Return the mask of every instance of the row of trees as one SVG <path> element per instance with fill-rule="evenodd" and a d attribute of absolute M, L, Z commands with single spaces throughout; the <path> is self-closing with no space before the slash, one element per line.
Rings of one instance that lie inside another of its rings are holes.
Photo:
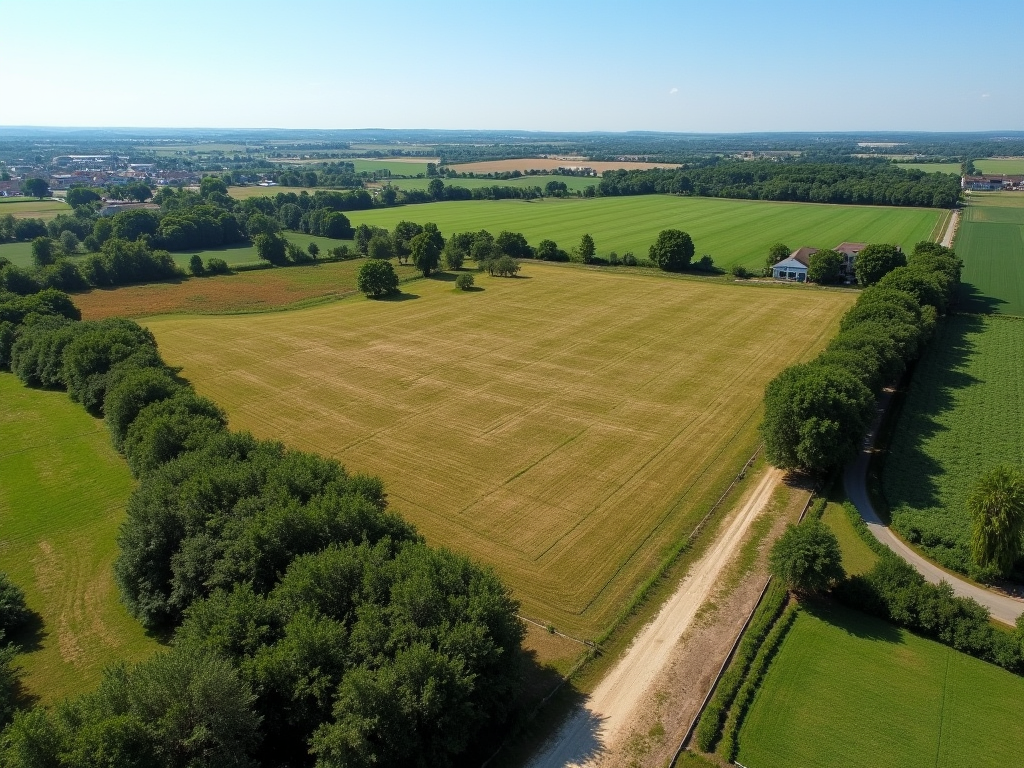
<path fill-rule="evenodd" d="M 948 174 L 928 174 L 921 171 L 904 169 L 889 163 L 784 163 L 754 161 L 750 162 L 720 162 L 702 167 L 605 172 L 597 188 L 597 195 L 609 196 L 669 193 L 712 197 L 822 203 L 915 206 L 951 208 L 960 198 L 960 182 L 956 176 Z"/>
<path fill-rule="evenodd" d="M 108 669 L 98 690 L 54 707 L 19 712 L 4 734 L 2 762 L 27 768 L 81 765 L 88 755 L 115 765 L 190 765 L 447 766 L 508 717 L 517 691 L 523 629 L 516 616 L 517 605 L 494 574 L 453 553 L 428 547 L 412 526 L 388 508 L 384 486 L 376 477 L 349 473 L 335 461 L 227 430 L 225 415 L 162 362 L 151 334 L 127 319 L 82 322 L 67 296 L 52 291 L 23 298 L 0 293 L 0 365 L 15 372 L 27 385 L 66 389 L 71 398 L 106 420 L 114 447 L 123 454 L 138 484 L 130 497 L 115 572 L 125 605 L 148 628 L 173 635 L 173 649 L 139 665 Z"/>
<path fill-rule="evenodd" d="M 895 268 L 863 292 L 841 321 L 840 332 L 814 361 L 788 368 L 767 385 L 764 398 L 765 413 L 761 428 L 768 460 L 779 468 L 825 472 L 853 458 L 874 415 L 874 403 L 883 386 L 898 379 L 909 362 L 917 358 L 921 348 L 930 336 L 938 317 L 955 297 L 963 264 L 952 250 L 926 241 L 916 246 L 906 265 Z"/>

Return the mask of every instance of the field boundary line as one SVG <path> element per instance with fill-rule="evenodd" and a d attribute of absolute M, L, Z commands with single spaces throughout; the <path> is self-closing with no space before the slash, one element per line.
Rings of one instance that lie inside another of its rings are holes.
<path fill-rule="evenodd" d="M 734 658 L 739 645 L 751 622 L 756 612 L 760 606 L 772 582 L 773 577 L 769 576 L 764 585 L 758 598 L 736 636 L 730 649 L 718 672 L 712 682 L 707 693 L 691 721 L 678 746 L 671 760 L 668 764 L 670 768 L 675 765 L 692 736 L 698 722 L 716 690 L 721 679 Z M 817 494 L 812 489 L 798 519 L 798 523 L 802 522 Z"/>
<path fill-rule="evenodd" d="M 563 633 L 555 629 L 553 625 L 543 623 L 520 614 L 515 615 L 519 619 L 546 630 L 550 633 L 563 638 L 591 648 L 598 647 L 591 641 L 585 640 L 569 635 Z"/>

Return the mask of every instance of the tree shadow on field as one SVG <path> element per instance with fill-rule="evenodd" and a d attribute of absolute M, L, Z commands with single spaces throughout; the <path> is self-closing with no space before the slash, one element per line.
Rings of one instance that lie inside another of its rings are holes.
<path fill-rule="evenodd" d="M 483 287 L 478 286 L 470 286 L 457 291 L 458 292 L 472 293 L 481 292 L 485 290 Z"/>
<path fill-rule="evenodd" d="M 1000 306 L 1009 303 L 1003 299 L 982 293 L 977 287 L 970 283 L 962 282 L 959 289 L 959 310 L 967 313 L 986 314 L 993 314 L 998 312 Z"/>
<path fill-rule="evenodd" d="M 433 272 L 427 279 L 443 282 L 455 282 L 457 275 L 449 272 Z"/>
<path fill-rule="evenodd" d="M 913 371 L 908 389 L 893 416 L 894 433 L 882 461 L 881 488 L 890 510 L 906 507 L 922 510 L 939 506 L 939 482 L 945 470 L 939 462 L 927 453 L 926 446 L 932 438 L 949 429 L 939 420 L 956 407 L 956 392 L 978 383 L 978 379 L 964 371 L 975 351 L 975 342 L 971 337 L 983 332 L 985 320 L 977 315 L 953 315 L 942 322 Z M 918 543 L 913 531 L 902 531 L 914 543 Z"/>
<path fill-rule="evenodd" d="M 812 616 L 857 638 L 903 645 L 905 641 L 903 632 L 896 626 L 881 619 L 840 605 L 832 601 L 820 600 L 803 600 L 801 605 L 808 615 Z"/>
<path fill-rule="evenodd" d="M 384 302 L 400 302 L 412 300 L 420 298 L 420 295 L 403 292 L 390 294 L 378 297 L 374 300 Z"/>

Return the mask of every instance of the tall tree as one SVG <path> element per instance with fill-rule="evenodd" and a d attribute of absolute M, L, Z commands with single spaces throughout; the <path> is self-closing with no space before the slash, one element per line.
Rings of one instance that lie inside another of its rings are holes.
<path fill-rule="evenodd" d="M 665 271 L 681 271 L 688 267 L 695 251 L 694 244 L 691 237 L 688 233 L 674 229 L 668 229 L 660 232 L 655 243 L 650 246 L 649 257 L 652 262 Z"/>
<path fill-rule="evenodd" d="M 773 547 L 770 553 L 769 563 L 772 574 L 793 591 L 812 594 L 826 591 L 844 578 L 841 550 L 835 534 L 819 520 L 811 520 L 798 525 L 790 525 Z"/>
<path fill-rule="evenodd" d="M 362 264 L 357 274 L 357 288 L 366 295 L 374 298 L 398 292 L 399 280 L 391 262 L 381 259 L 371 258 Z"/>
<path fill-rule="evenodd" d="M 586 233 L 582 235 L 578 251 L 580 257 L 584 264 L 591 264 L 596 254 L 596 249 L 594 241 L 590 234 Z"/>
<path fill-rule="evenodd" d="M 431 233 L 424 231 L 414 237 L 410 243 L 411 251 L 411 258 L 414 265 L 426 278 L 439 266 L 442 250 L 437 244 L 437 239 Z"/>
<path fill-rule="evenodd" d="M 807 277 L 808 281 L 820 284 L 828 284 L 836 282 L 839 278 L 843 259 L 842 255 L 832 250 L 819 250 L 810 256 Z"/>
<path fill-rule="evenodd" d="M 41 199 L 49 194 L 49 188 L 48 184 L 44 179 L 38 178 L 30 178 L 24 180 L 21 185 L 22 190 L 25 195 L 35 197 Z"/>
<path fill-rule="evenodd" d="M 776 243 L 770 246 L 766 260 L 766 275 L 770 276 L 772 268 L 779 262 L 788 257 L 791 252 L 790 248 L 785 243 Z"/>
<path fill-rule="evenodd" d="M 1001 465 L 981 477 L 966 503 L 973 522 L 971 545 L 973 559 L 983 569 L 992 569 L 1006 577 L 1024 553 L 1024 474 L 1018 469 Z"/>
<path fill-rule="evenodd" d="M 870 244 L 857 254 L 854 265 L 854 269 L 858 282 L 862 285 L 868 286 L 873 285 L 890 272 L 898 267 L 906 266 L 906 257 L 898 246 L 887 244 Z"/>

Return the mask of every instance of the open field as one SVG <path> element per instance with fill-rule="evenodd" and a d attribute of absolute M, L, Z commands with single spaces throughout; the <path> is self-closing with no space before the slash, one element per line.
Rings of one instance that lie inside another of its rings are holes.
<path fill-rule="evenodd" d="M 1024 158 L 991 158 L 987 159 L 973 161 L 975 166 L 980 172 L 987 174 L 1002 174 L 1015 175 L 1024 174 Z"/>
<path fill-rule="evenodd" d="M 0 257 L 8 259 L 17 266 L 28 266 L 32 264 L 31 251 L 31 242 L 12 242 L 0 244 Z"/>
<path fill-rule="evenodd" d="M 40 200 L 29 198 L 0 198 L 0 216 L 12 215 L 16 218 L 38 218 L 49 221 L 61 213 L 71 213 L 71 208 L 65 203 L 49 199 Z"/>
<path fill-rule="evenodd" d="M 835 332 L 838 319 L 855 297 L 847 292 L 793 290 L 681 280 L 526 264 L 521 279 L 478 277 L 479 292 L 453 291 L 450 274 L 411 283 L 399 301 L 354 300 L 306 310 L 241 317 L 173 317 L 148 320 L 167 361 L 228 411 L 232 426 L 338 458 L 353 470 L 377 473 L 385 480 L 394 507 L 414 522 L 432 543 L 447 545 L 494 566 L 522 601 L 524 613 L 572 634 L 598 636 L 674 543 L 687 534 L 753 450 L 763 385 L 784 366 L 811 357 Z M 784 346 L 764 342 L 795 324 L 806 330 Z"/>
<path fill-rule="evenodd" d="M 261 312 L 294 305 L 325 301 L 355 292 L 357 271 L 363 260 L 349 261 L 242 272 L 235 275 L 195 278 L 110 289 L 98 289 L 74 295 L 73 300 L 82 311 L 84 319 L 100 319 L 113 316 L 139 317 L 157 314 L 196 313 L 200 314 Z M 412 266 L 394 264 L 400 279 L 408 279 L 418 274 Z"/>
<path fill-rule="evenodd" d="M 794 249 L 801 246 L 833 247 L 844 241 L 897 243 L 909 251 L 917 241 L 930 239 L 938 222 L 948 212 L 932 209 L 782 203 L 657 195 L 607 198 L 441 202 L 367 211 L 354 211 L 347 214 L 354 225 L 364 223 L 391 228 L 400 220 L 437 223 L 445 237 L 455 232 L 486 228 L 495 234 L 503 230 L 522 232 L 533 246 L 548 237 L 567 250 L 577 244 L 584 233 L 592 234 L 599 254 L 632 252 L 644 258 L 661 229 L 680 228 L 692 234 L 698 256 L 710 252 L 718 266 L 727 269 L 737 263 L 755 271 L 762 268 L 770 245 L 781 240 Z"/>
<path fill-rule="evenodd" d="M 380 171 L 387 170 L 393 175 L 412 176 L 419 174 L 426 174 L 427 168 L 427 162 L 436 162 L 436 159 L 417 158 L 403 159 L 389 159 L 385 160 L 358 158 L 345 158 L 354 164 L 356 173 Z"/>
<path fill-rule="evenodd" d="M 800 611 L 755 697 L 740 734 L 738 763 L 759 768 L 789 768 L 796 766 L 859 768 L 1002 768 L 1021 765 L 1020 745 L 1024 742 L 1024 723 L 1019 716 L 1024 704 L 1024 678 L 929 640 L 922 639 L 877 619 L 841 607 L 813 607 Z"/>
<path fill-rule="evenodd" d="M 446 186 L 464 187 L 470 189 L 495 186 L 524 187 L 538 187 L 543 188 L 550 181 L 559 181 L 565 183 L 570 191 L 582 191 L 588 186 L 596 186 L 600 180 L 592 177 L 584 177 L 549 175 L 532 175 L 511 179 L 463 178 L 441 179 Z M 424 178 L 398 179 L 390 183 L 395 187 L 404 190 L 425 190 L 432 179 Z"/>
<path fill-rule="evenodd" d="M 908 170 L 920 170 L 929 173 L 945 173 L 961 175 L 961 165 L 958 163 L 898 163 L 895 167 Z"/>
<path fill-rule="evenodd" d="M 991 312 L 1014 315 L 1024 315 L 1024 194 L 1011 192 L 998 193 L 972 193 L 961 222 L 955 246 L 957 253 L 964 262 L 963 280 L 964 310 L 978 312 Z"/>
<path fill-rule="evenodd" d="M 267 187 L 255 185 L 253 186 L 228 186 L 228 195 L 236 199 L 246 199 L 252 197 L 273 197 L 279 193 L 293 193 L 298 194 L 305 192 L 311 195 L 321 188 L 292 187 L 284 186 L 273 186 Z"/>
<path fill-rule="evenodd" d="M 1024 463 L 1024 323 L 1019 319 L 958 315 L 944 320 L 918 362 L 897 425 L 882 475 L 882 490 L 891 510 L 893 525 L 899 533 L 947 567 L 963 571 L 969 559 L 970 521 L 964 507 L 970 488 L 980 475 L 1001 463 Z"/>
<path fill-rule="evenodd" d="M 448 167 L 459 173 L 492 173 L 518 170 L 524 172 L 530 170 L 541 171 L 552 170 L 561 167 L 590 167 L 599 175 L 605 171 L 622 169 L 629 170 L 643 170 L 655 168 L 677 168 L 680 164 L 619 161 L 593 161 L 582 159 L 525 158 L 453 164 Z"/>
<path fill-rule="evenodd" d="M 103 422 L 90 416 L 63 393 L 26 389 L 12 374 L 0 373 L 0 528 L 4 532 L 0 547 L 1 566 L 26 593 L 28 606 L 40 616 L 42 624 L 34 648 L 19 657 L 27 690 L 47 703 L 93 688 L 105 666 L 120 660 L 135 661 L 151 653 L 157 647 L 119 601 L 111 567 L 117 553 L 116 536 L 133 483 L 123 459 L 112 449 Z"/>

